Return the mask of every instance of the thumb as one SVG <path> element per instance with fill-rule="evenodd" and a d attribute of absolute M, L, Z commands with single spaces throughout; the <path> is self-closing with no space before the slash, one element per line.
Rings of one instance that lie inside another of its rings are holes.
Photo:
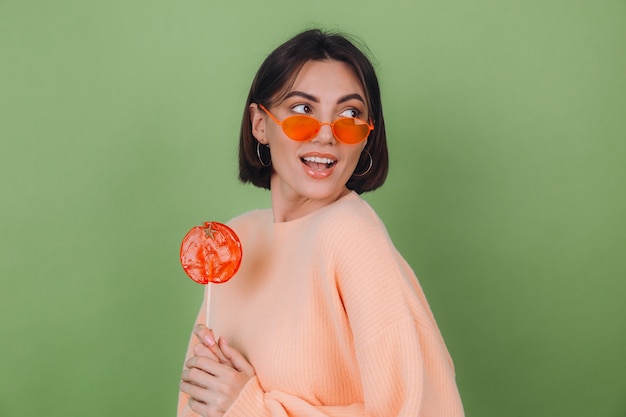
<path fill-rule="evenodd" d="M 225 357 L 229 359 L 233 366 L 237 371 L 241 372 L 250 377 L 254 376 L 255 372 L 253 367 L 245 358 L 241 353 L 234 348 L 229 345 L 224 338 L 220 337 L 218 343 L 221 350 Z"/>

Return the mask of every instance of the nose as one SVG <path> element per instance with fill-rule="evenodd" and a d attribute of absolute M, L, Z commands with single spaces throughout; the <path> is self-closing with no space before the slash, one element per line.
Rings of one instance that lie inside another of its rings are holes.
<path fill-rule="evenodd" d="M 332 124 L 329 122 L 321 122 L 320 125 L 320 129 L 318 133 L 312 140 L 313 142 L 322 143 L 329 143 L 334 144 L 336 140 L 332 128 Z"/>

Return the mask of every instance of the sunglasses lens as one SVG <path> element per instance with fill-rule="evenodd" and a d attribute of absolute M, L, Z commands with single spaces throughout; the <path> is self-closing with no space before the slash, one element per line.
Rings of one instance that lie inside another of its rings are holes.
<path fill-rule="evenodd" d="M 315 118 L 308 116 L 290 116 L 282 121 L 282 128 L 286 135 L 293 140 L 298 141 L 307 141 L 312 139 L 318 134 L 321 127 L 320 122 Z M 370 130 L 369 125 L 360 119 L 346 118 L 340 118 L 335 121 L 332 128 L 335 135 L 342 142 L 348 144 L 355 144 L 364 140 L 368 135 Z"/>
<path fill-rule="evenodd" d="M 346 118 L 342 118 L 335 121 L 333 128 L 334 132 L 338 139 L 347 144 L 355 144 L 360 142 L 366 138 L 369 132 L 369 126 L 359 119 Z"/>
<path fill-rule="evenodd" d="M 314 118 L 306 116 L 290 116 L 283 120 L 282 127 L 286 135 L 293 140 L 298 141 L 307 141 L 316 136 L 320 128 L 319 122 Z"/>

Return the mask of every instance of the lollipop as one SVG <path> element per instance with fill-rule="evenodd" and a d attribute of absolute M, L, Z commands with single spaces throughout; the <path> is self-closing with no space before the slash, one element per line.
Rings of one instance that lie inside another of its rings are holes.
<path fill-rule="evenodd" d="M 216 222 L 207 222 L 202 226 L 195 226 L 184 236 L 180 250 L 180 258 L 182 266 L 188 276 L 196 282 L 205 285 L 209 283 L 223 283 L 232 278 L 239 268 L 242 257 L 242 247 L 239 239 L 235 232 L 226 225 Z"/>
<path fill-rule="evenodd" d="M 239 268 L 242 256 L 242 247 L 239 239 L 235 232 L 226 225 L 215 222 L 207 222 L 202 226 L 193 227 L 184 237 L 180 249 L 180 258 L 182 266 L 186 273 L 192 280 L 206 286 L 206 312 L 205 324 L 210 323 L 211 283 L 223 283 L 232 278 Z"/>

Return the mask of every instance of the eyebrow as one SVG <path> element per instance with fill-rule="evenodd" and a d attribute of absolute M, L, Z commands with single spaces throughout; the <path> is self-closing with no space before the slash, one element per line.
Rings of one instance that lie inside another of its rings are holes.
<path fill-rule="evenodd" d="M 285 100 L 289 98 L 294 96 L 301 97 L 316 103 L 319 103 L 319 99 L 316 97 L 307 93 L 299 91 L 290 91 L 284 98 Z M 356 93 L 343 96 L 338 99 L 337 104 L 340 104 L 350 100 L 355 99 L 360 101 L 365 104 L 365 101 L 361 95 Z"/>

